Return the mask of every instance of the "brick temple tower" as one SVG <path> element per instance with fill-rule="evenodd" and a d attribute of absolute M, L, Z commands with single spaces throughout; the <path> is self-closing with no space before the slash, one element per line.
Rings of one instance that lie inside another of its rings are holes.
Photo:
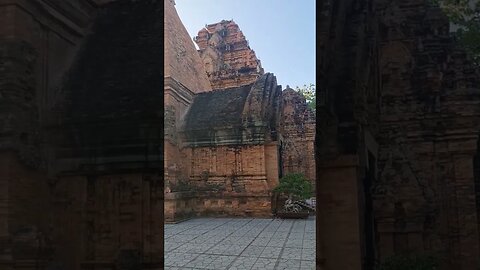
<path fill-rule="evenodd" d="M 260 60 L 256 56 L 255 52 L 250 48 L 248 42 L 237 24 L 232 20 L 222 20 L 221 22 L 210 24 L 200 30 L 194 40 L 198 44 L 200 56 L 202 59 L 208 76 L 211 82 L 213 89 L 222 89 L 241 86 L 253 83 L 264 73 Z"/>

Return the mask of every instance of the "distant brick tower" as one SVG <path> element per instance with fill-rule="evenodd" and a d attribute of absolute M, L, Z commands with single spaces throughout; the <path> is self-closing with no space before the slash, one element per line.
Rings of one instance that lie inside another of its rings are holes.
<path fill-rule="evenodd" d="M 199 48 L 199 52 L 204 64 L 213 89 L 225 89 L 250 84 L 256 81 L 264 72 L 260 61 L 256 56 L 254 51 L 249 47 L 248 42 L 236 23 L 232 20 L 222 20 L 221 22 L 208 25 L 204 28 L 200 30 L 194 40 L 197 44 Z"/>

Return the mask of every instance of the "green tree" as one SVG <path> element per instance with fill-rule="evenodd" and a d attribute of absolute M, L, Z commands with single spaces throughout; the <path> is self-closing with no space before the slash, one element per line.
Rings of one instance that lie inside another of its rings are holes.
<path fill-rule="evenodd" d="M 303 87 L 296 86 L 295 91 L 296 91 L 304 96 L 306 100 L 308 108 L 309 108 L 314 111 L 315 111 L 316 107 L 316 89 L 314 84 L 309 84 L 307 87 L 306 83 Z"/>
<path fill-rule="evenodd" d="M 478 66 L 480 63 L 480 0 L 431 0 L 436 4 L 440 6 L 453 24 L 456 29 L 455 34 L 460 44 L 472 58 Z"/>
<path fill-rule="evenodd" d="M 289 198 L 303 200 L 311 197 L 313 191 L 312 186 L 310 182 L 303 174 L 299 173 L 290 173 L 282 177 L 278 186 L 274 188 L 274 192 L 283 193 L 289 196 Z"/>

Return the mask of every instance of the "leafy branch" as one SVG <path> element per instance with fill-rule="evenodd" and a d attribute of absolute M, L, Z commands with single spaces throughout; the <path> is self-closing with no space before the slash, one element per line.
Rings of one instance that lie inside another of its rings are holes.
<path fill-rule="evenodd" d="M 296 86 L 295 89 L 295 91 L 301 94 L 306 100 L 308 108 L 309 108 L 313 111 L 315 111 L 316 107 L 316 88 L 314 84 L 309 84 L 307 87 L 306 83 L 303 87 Z"/>
<path fill-rule="evenodd" d="M 431 0 L 433 4 L 438 5 L 448 17 L 455 27 L 455 34 L 460 44 L 472 58 L 478 66 L 480 63 L 480 1 L 476 0 Z"/>

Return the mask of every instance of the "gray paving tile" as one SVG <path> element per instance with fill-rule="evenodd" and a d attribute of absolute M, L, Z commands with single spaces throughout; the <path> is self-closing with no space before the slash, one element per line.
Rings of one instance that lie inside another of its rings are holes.
<path fill-rule="evenodd" d="M 308 237 L 314 239 L 315 239 L 316 233 L 315 229 L 314 231 L 309 231 L 305 230 L 305 234 L 304 237 Z"/>
<path fill-rule="evenodd" d="M 167 254 L 165 257 L 165 266 L 181 267 L 193 260 L 194 260 L 197 255 L 193 254 L 179 253 L 172 253 L 174 252 Z"/>
<path fill-rule="evenodd" d="M 263 231 L 257 236 L 260 237 L 272 237 L 275 233 L 275 231 Z"/>
<path fill-rule="evenodd" d="M 262 253 L 265 248 L 264 246 L 248 246 L 240 255 L 240 256 L 244 256 L 259 257 L 261 253 Z"/>
<path fill-rule="evenodd" d="M 288 239 L 298 239 L 302 240 L 304 238 L 304 234 L 305 233 L 301 232 L 296 233 L 292 232 L 288 235 Z"/>
<path fill-rule="evenodd" d="M 278 247 L 271 247 L 267 246 L 262 252 L 260 255 L 260 257 L 265 258 L 278 258 L 281 252 L 282 248 Z"/>
<path fill-rule="evenodd" d="M 214 261 L 217 256 L 213 255 L 202 255 L 204 254 L 200 255 L 193 260 L 184 265 L 185 267 L 198 268 L 205 268 Z"/>
<path fill-rule="evenodd" d="M 276 268 L 276 269 L 281 270 L 296 270 L 300 268 L 300 260 L 290 260 L 280 259 Z"/>
<path fill-rule="evenodd" d="M 297 260 L 302 257 L 301 256 L 302 249 L 298 248 L 289 248 L 287 247 L 283 249 L 281 256 L 282 259 L 297 259 Z"/>
<path fill-rule="evenodd" d="M 277 232 L 271 237 L 274 238 L 279 239 L 286 240 L 288 236 L 288 232 Z"/>
<path fill-rule="evenodd" d="M 268 243 L 267 246 L 270 247 L 283 247 L 285 244 L 285 240 L 283 239 L 272 238 Z"/>
<path fill-rule="evenodd" d="M 259 258 L 252 267 L 251 269 L 253 270 L 274 269 L 275 267 L 275 265 L 277 260 L 275 259 Z"/>
<path fill-rule="evenodd" d="M 301 257 L 302 260 L 308 260 L 312 261 L 316 259 L 315 258 L 316 254 L 315 249 L 302 249 L 301 254 L 302 254 Z"/>
<path fill-rule="evenodd" d="M 182 246 L 182 248 L 177 248 L 177 252 L 184 253 L 204 253 L 208 250 L 214 246 L 211 244 L 188 244 L 184 246 Z"/>
<path fill-rule="evenodd" d="M 254 241 L 254 238 L 235 237 L 228 237 L 224 239 L 218 244 L 232 245 L 239 244 L 249 244 Z"/>
<path fill-rule="evenodd" d="M 188 242 L 191 243 L 200 244 L 209 243 L 213 243 L 213 241 L 209 241 L 209 238 L 206 238 L 201 236 L 199 237 L 198 237 Z"/>
<path fill-rule="evenodd" d="M 194 235 L 201 235 L 210 231 L 210 230 L 203 229 L 199 229 L 193 228 L 194 229 L 190 229 L 179 233 L 179 234 Z"/>
<path fill-rule="evenodd" d="M 234 270 L 247 269 L 315 269 L 315 223 L 314 219 L 304 220 L 241 219 L 229 218 L 220 219 L 210 218 L 202 218 L 186 221 L 180 224 L 170 224 L 165 226 L 165 269 L 230 269 Z"/>
<path fill-rule="evenodd" d="M 231 270 L 250 270 L 253 266 L 255 263 L 257 259 L 256 257 L 238 257 L 228 269 Z"/>
<path fill-rule="evenodd" d="M 303 243 L 303 247 L 306 248 L 315 248 L 316 244 L 315 240 L 304 240 Z"/>
<path fill-rule="evenodd" d="M 244 249 L 244 247 L 233 247 L 228 249 L 222 254 L 229 255 L 237 255 L 237 256 L 241 254 Z"/>
<path fill-rule="evenodd" d="M 195 236 L 189 235 L 182 235 L 178 234 L 173 236 L 172 237 L 168 239 L 173 242 L 188 242 L 193 239 L 195 238 Z"/>
<path fill-rule="evenodd" d="M 211 254 L 227 254 L 227 250 L 232 246 L 230 245 L 215 245 L 206 252 L 206 253 Z"/>
<path fill-rule="evenodd" d="M 258 237 L 260 238 L 257 238 L 253 241 L 252 241 L 251 245 L 258 246 L 267 246 L 267 245 L 270 240 L 270 238 L 264 238 Z"/>
<path fill-rule="evenodd" d="M 166 252 L 171 251 L 179 247 L 180 246 L 184 245 L 184 243 L 180 243 L 176 242 L 165 241 L 164 246 L 165 246 L 165 250 Z"/>
<path fill-rule="evenodd" d="M 214 246 L 205 252 L 207 254 L 230 255 L 240 255 L 242 252 L 246 247 L 246 244 L 245 246 L 237 245 L 217 245 L 215 246 Z"/>
<path fill-rule="evenodd" d="M 217 256 L 213 262 L 206 267 L 209 269 L 228 269 L 228 266 L 232 264 L 236 257 L 232 256 Z"/>
<path fill-rule="evenodd" d="M 248 232 L 243 236 L 246 237 L 252 237 L 254 238 L 259 236 L 260 232 Z"/>
<path fill-rule="evenodd" d="M 300 264 L 300 269 L 303 270 L 314 270 L 315 268 L 315 261 L 306 261 L 302 260 Z"/>
<path fill-rule="evenodd" d="M 248 241 L 253 242 L 257 237 L 258 239 L 258 237 L 250 235 L 246 235 L 241 238 L 245 240 L 246 241 Z"/>
<path fill-rule="evenodd" d="M 304 247 L 303 245 L 303 241 L 301 240 L 287 240 L 285 243 L 285 247 L 296 248 L 300 248 Z"/>

